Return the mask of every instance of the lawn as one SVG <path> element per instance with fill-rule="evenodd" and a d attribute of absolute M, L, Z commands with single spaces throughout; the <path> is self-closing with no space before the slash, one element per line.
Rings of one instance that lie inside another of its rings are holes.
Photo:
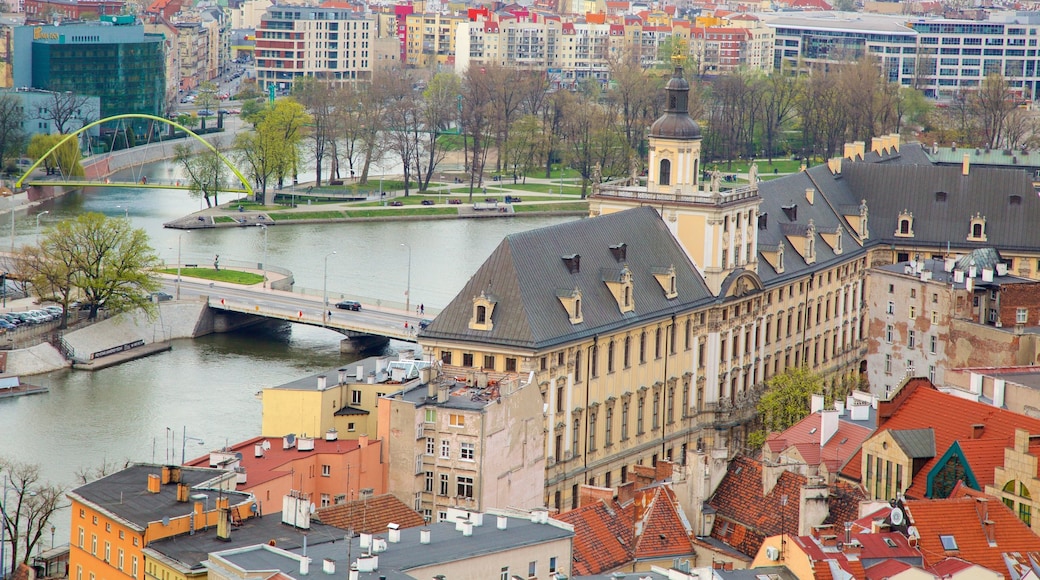
<path fill-rule="evenodd" d="M 359 203 L 353 205 L 352 207 L 398 207 L 396 206 L 390 206 L 390 202 L 398 201 L 402 203 L 404 207 L 411 206 L 421 205 L 423 200 L 428 199 L 440 204 L 447 203 L 448 194 L 434 195 L 413 195 L 407 197 L 401 196 L 390 198 L 383 200 Z"/>
<path fill-rule="evenodd" d="M 263 276 L 258 274 L 225 269 L 219 271 L 211 268 L 203 268 L 193 267 L 191 268 L 180 268 L 180 276 L 187 277 L 245 285 L 251 285 L 263 282 Z M 176 275 L 179 271 L 175 268 L 167 268 L 159 271 L 167 274 Z"/>
<path fill-rule="evenodd" d="M 310 219 L 336 219 L 345 217 L 342 211 L 316 211 L 314 212 L 296 212 L 292 213 L 284 212 L 275 212 L 267 214 L 272 220 L 279 221 L 301 220 Z"/>
<path fill-rule="evenodd" d="M 561 189 L 559 184 L 541 184 L 531 183 L 525 184 L 521 183 L 514 185 L 510 183 L 506 183 L 503 187 L 510 189 L 535 192 L 540 193 L 550 193 L 559 194 Z M 563 195 L 581 195 L 581 187 L 565 185 L 563 188 Z"/>
<path fill-rule="evenodd" d="M 801 160 L 793 160 L 789 158 L 774 158 L 772 165 L 765 159 L 757 159 L 758 169 L 759 175 L 764 178 L 767 174 L 772 174 L 775 170 L 779 173 L 795 173 L 799 171 L 801 166 Z M 717 167 L 722 172 L 732 172 L 747 173 L 749 166 L 748 160 L 734 160 L 731 165 L 725 161 L 705 163 L 704 167 L 708 172 Z"/>
<path fill-rule="evenodd" d="M 580 211 L 584 212 L 588 211 L 588 202 L 565 202 L 557 204 L 521 205 L 513 205 L 514 212 L 521 213 L 551 212 L 556 211 Z"/>
<path fill-rule="evenodd" d="M 346 211 L 347 217 L 353 218 L 397 216 L 418 216 L 441 215 L 457 215 L 458 211 L 456 207 L 423 207 L 418 207 L 399 208 L 381 209 L 355 210 Z"/>
<path fill-rule="evenodd" d="M 215 224 L 218 223 L 238 223 L 233 218 L 225 216 L 214 216 L 213 220 Z"/>

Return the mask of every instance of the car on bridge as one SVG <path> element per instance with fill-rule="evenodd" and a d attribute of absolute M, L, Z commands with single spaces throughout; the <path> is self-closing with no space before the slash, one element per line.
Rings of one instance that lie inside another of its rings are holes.
<path fill-rule="evenodd" d="M 432 323 L 432 319 L 424 319 L 426 318 L 419 320 L 418 326 L 420 330 L 424 330 Z"/>
<path fill-rule="evenodd" d="M 361 305 L 359 302 L 351 300 L 344 300 L 339 302 L 334 305 L 339 309 L 355 311 L 361 311 Z"/>

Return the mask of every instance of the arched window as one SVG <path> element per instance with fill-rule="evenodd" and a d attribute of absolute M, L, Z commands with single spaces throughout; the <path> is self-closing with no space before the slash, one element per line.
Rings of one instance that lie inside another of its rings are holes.
<path fill-rule="evenodd" d="M 910 220 L 906 219 L 900 220 L 900 233 L 906 235 L 910 233 Z"/>
<path fill-rule="evenodd" d="M 659 179 L 658 181 L 660 185 L 670 185 L 670 177 L 671 165 L 670 160 L 666 159 L 662 159 L 659 164 Z"/>
<path fill-rule="evenodd" d="M 624 286 L 624 306 L 627 307 L 631 304 L 631 286 Z"/>
<path fill-rule="evenodd" d="M 478 305 L 476 315 L 476 322 L 479 324 L 484 324 L 486 321 L 486 307 L 482 305 Z"/>
<path fill-rule="evenodd" d="M 983 231 L 983 223 L 974 223 L 972 227 L 972 236 L 976 238 L 981 238 Z"/>

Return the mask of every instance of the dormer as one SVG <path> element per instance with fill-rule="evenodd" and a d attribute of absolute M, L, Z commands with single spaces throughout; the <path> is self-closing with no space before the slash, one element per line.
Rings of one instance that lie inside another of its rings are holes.
<path fill-rule="evenodd" d="M 557 296 L 568 315 L 569 320 L 573 324 L 579 324 L 583 322 L 582 303 L 582 296 L 579 289 L 576 287 L 572 290 L 557 291 Z"/>
<path fill-rule="evenodd" d="M 894 233 L 894 237 L 910 238 L 914 237 L 913 226 L 914 217 L 912 212 L 905 209 L 898 214 L 896 231 Z"/>
<path fill-rule="evenodd" d="M 493 329 L 493 313 L 497 300 L 494 296 L 482 291 L 481 294 L 473 298 L 473 305 L 471 317 L 468 325 L 471 330 L 490 331 Z"/>
<path fill-rule="evenodd" d="M 816 230 L 813 219 L 810 219 L 807 228 L 806 226 L 805 243 L 805 250 L 804 257 L 807 264 L 812 264 L 816 262 L 815 252 Z"/>
<path fill-rule="evenodd" d="M 775 246 L 760 245 L 759 250 L 766 262 L 769 263 L 776 273 L 781 274 L 784 272 L 784 252 L 785 246 L 782 240 Z"/>
<path fill-rule="evenodd" d="M 632 279 L 632 273 L 626 264 L 620 270 L 604 269 L 602 273 L 602 279 L 614 297 L 618 305 L 620 312 L 624 313 L 634 311 L 634 299 Z"/>
<path fill-rule="evenodd" d="M 868 239 L 869 233 L 867 224 L 868 216 L 867 202 L 863 199 L 859 205 L 848 205 L 842 206 L 842 214 L 852 228 L 855 233 L 861 241 Z"/>
<path fill-rule="evenodd" d="M 567 268 L 569 273 L 576 274 L 580 272 L 580 254 L 570 254 L 568 255 L 561 256 L 561 259 L 564 263 Z"/>
<path fill-rule="evenodd" d="M 659 268 L 652 269 L 652 273 L 664 292 L 667 299 L 673 299 L 677 297 L 677 291 L 676 276 L 674 264 L 665 269 Z"/>
<path fill-rule="evenodd" d="M 793 249 L 799 253 L 807 264 L 814 264 L 816 259 L 815 254 L 816 228 L 814 222 L 810 219 L 808 225 L 794 224 L 781 224 L 781 230 L 784 234 L 786 241 L 791 244 Z"/>
<path fill-rule="evenodd" d="M 971 217 L 969 233 L 967 239 L 968 241 L 979 242 L 987 242 L 987 237 L 985 229 L 986 225 L 986 217 L 977 212 L 974 217 Z"/>
<path fill-rule="evenodd" d="M 843 251 L 843 228 L 839 225 L 834 231 L 829 233 L 821 231 L 820 236 L 828 245 L 832 250 L 835 255 L 841 255 Z"/>

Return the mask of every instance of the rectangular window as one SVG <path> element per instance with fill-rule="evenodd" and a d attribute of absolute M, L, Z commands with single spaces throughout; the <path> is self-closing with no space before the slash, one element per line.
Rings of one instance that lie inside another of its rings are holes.
<path fill-rule="evenodd" d="M 450 459 L 450 450 L 451 446 L 450 441 L 446 439 L 441 439 L 441 446 L 440 457 L 446 459 Z"/>
<path fill-rule="evenodd" d="M 457 496 L 468 498 L 473 498 L 474 489 L 473 486 L 473 478 L 468 476 L 457 476 Z"/>
<path fill-rule="evenodd" d="M 134 579 L 138 577 L 138 556 L 132 556 L 131 575 Z"/>
<path fill-rule="evenodd" d="M 639 435 L 643 434 L 644 430 L 644 417 L 645 397 L 640 396 L 638 400 L 637 409 L 637 430 L 636 434 Z"/>
<path fill-rule="evenodd" d="M 886 313 L 889 314 L 894 314 L 895 306 L 893 301 L 889 301 L 887 304 L 887 308 Z"/>
<path fill-rule="evenodd" d="M 494 355 L 484 355 L 483 360 L 483 368 L 488 369 L 494 370 L 495 366 L 495 359 Z"/>
<path fill-rule="evenodd" d="M 529 563 L 528 576 L 530 578 L 536 578 L 537 563 L 536 561 L 532 561 Z"/>
<path fill-rule="evenodd" d="M 931 323 L 934 324 L 938 324 L 938 311 L 931 311 Z"/>
<path fill-rule="evenodd" d="M 442 473 L 440 476 L 440 491 L 439 495 L 443 496 L 447 496 L 449 493 L 449 478 L 448 474 Z"/>
<path fill-rule="evenodd" d="M 605 436 L 604 441 L 606 446 L 608 447 L 612 445 L 612 433 L 613 411 L 613 407 L 608 407 L 606 411 L 605 420 Z"/>
<path fill-rule="evenodd" d="M 505 372 L 516 372 L 517 368 L 517 358 L 505 358 Z"/>
<path fill-rule="evenodd" d="M 327 464 L 323 464 L 321 467 L 321 473 L 322 477 L 330 477 L 331 475 L 331 465 Z"/>
<path fill-rule="evenodd" d="M 1017 308 L 1016 313 L 1016 324 L 1023 324 L 1027 323 L 1028 319 L 1028 312 L 1027 308 Z"/>
<path fill-rule="evenodd" d="M 452 355 L 452 351 L 446 351 L 441 351 L 441 360 L 443 364 L 451 365 L 453 360 Z"/>
<path fill-rule="evenodd" d="M 506 567 L 502 567 L 501 569 L 500 576 L 500 580 L 510 580 L 509 574 L 509 570 L 508 566 Z"/>
<path fill-rule="evenodd" d="M 910 305 L 908 309 L 909 318 L 912 320 L 916 318 L 916 308 L 914 305 Z"/>
<path fill-rule="evenodd" d="M 434 486 L 434 472 L 430 471 L 426 471 L 424 479 L 424 491 L 428 493 L 432 493 Z"/>
<path fill-rule="evenodd" d="M 473 353 L 463 353 L 463 365 L 461 366 L 468 367 L 473 367 Z"/>
<path fill-rule="evenodd" d="M 426 409 L 424 415 L 425 415 L 424 419 L 426 423 L 436 423 L 436 409 L 430 409 Z"/>
<path fill-rule="evenodd" d="M 362 392 L 359 390 L 351 390 L 351 405 L 360 405 L 362 402 Z"/>
<path fill-rule="evenodd" d="M 624 441 L 628 439 L 628 429 L 629 401 L 625 400 L 622 404 L 621 425 L 621 440 Z"/>
<path fill-rule="evenodd" d="M 892 359 L 891 355 L 886 353 L 885 357 L 884 370 L 885 373 L 891 373 Z"/>
<path fill-rule="evenodd" d="M 929 350 L 931 354 L 936 354 L 937 350 L 937 336 L 931 335 L 929 339 Z"/>
<path fill-rule="evenodd" d="M 887 325 L 885 331 L 885 339 L 887 343 L 892 343 L 893 339 L 893 325 Z"/>
<path fill-rule="evenodd" d="M 449 414 L 449 425 L 453 427 L 465 427 L 465 419 L 464 415 L 458 414 Z"/>
<path fill-rule="evenodd" d="M 92 534 L 91 550 L 91 554 L 95 556 L 97 555 L 97 546 L 98 540 L 96 535 Z"/>
<path fill-rule="evenodd" d="M 469 443 L 463 442 L 460 446 L 460 459 L 467 461 L 473 461 L 475 457 L 475 447 L 474 443 Z"/>
<path fill-rule="evenodd" d="M 916 347 L 916 331 L 912 330 L 908 330 L 908 348 L 913 349 Z"/>
<path fill-rule="evenodd" d="M 121 572 L 124 567 L 124 553 L 123 549 L 118 549 L 117 556 L 117 567 Z"/>
<path fill-rule="evenodd" d="M 548 571 L 551 575 L 557 571 L 557 557 L 554 556 L 549 558 L 549 567 Z"/>
<path fill-rule="evenodd" d="M 110 543 L 106 541 L 104 547 L 104 561 L 106 562 L 110 562 L 111 554 L 111 547 Z"/>
<path fill-rule="evenodd" d="M 84 544 L 85 532 L 84 530 L 81 526 L 78 531 L 78 546 L 81 550 L 82 549 L 84 548 Z"/>

